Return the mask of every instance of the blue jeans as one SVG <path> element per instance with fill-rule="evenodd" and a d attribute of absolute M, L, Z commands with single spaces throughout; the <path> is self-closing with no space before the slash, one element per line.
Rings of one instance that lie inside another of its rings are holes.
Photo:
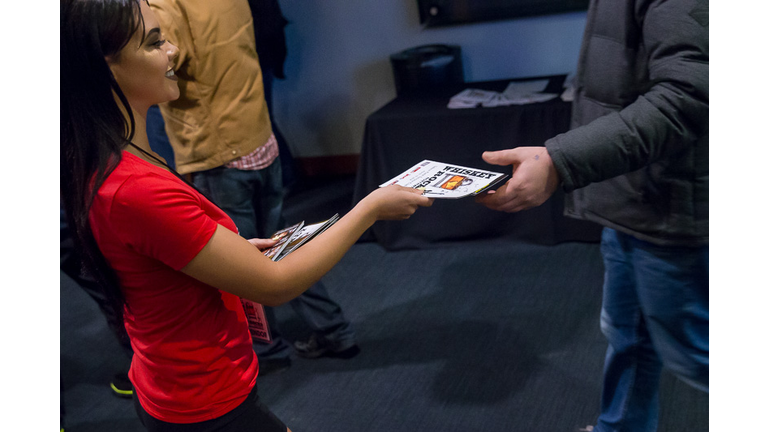
<path fill-rule="evenodd" d="M 146 125 L 146 129 L 151 149 L 164 158 L 166 162 L 171 168 L 175 169 L 175 161 L 173 149 L 167 136 L 165 129 L 165 123 L 159 108 L 157 105 L 152 105 L 147 112 Z"/>
<path fill-rule="evenodd" d="M 666 367 L 682 380 L 703 391 L 708 391 L 709 361 L 708 357 L 709 347 L 709 247 L 665 247 L 652 244 L 605 227 L 602 236 L 601 248 L 605 266 L 601 328 L 609 343 L 605 361 L 601 407 L 596 431 L 653 431 L 657 429 L 659 406 L 659 384 L 662 367 Z"/>
<path fill-rule="evenodd" d="M 243 170 L 221 167 L 195 174 L 194 180 L 195 186 L 199 189 L 233 219 L 242 238 L 266 238 L 279 229 L 286 227 L 282 213 L 284 194 L 282 181 L 281 165 L 279 157 L 270 166 L 261 170 Z M 319 281 L 298 297 L 288 303 L 311 330 L 331 341 L 343 344 L 354 340 L 354 334 L 350 322 L 346 320 L 339 305 L 330 298 L 322 282 Z M 255 342 L 254 347 L 258 358 L 262 361 L 289 357 L 292 346 L 282 337 L 273 308 L 264 307 L 272 340 L 270 344 Z"/>

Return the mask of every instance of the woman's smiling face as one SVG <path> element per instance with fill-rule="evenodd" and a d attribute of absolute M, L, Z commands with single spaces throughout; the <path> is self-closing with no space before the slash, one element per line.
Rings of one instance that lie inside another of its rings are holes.
<path fill-rule="evenodd" d="M 158 20 L 145 1 L 141 1 L 140 10 L 143 17 L 144 27 L 140 26 L 131 39 L 115 58 L 108 58 L 107 61 L 117 82 L 132 108 L 144 116 L 151 105 L 178 99 L 179 95 L 178 79 L 174 73 L 174 61 L 178 53 L 178 48 L 169 42 L 163 39 Z"/>

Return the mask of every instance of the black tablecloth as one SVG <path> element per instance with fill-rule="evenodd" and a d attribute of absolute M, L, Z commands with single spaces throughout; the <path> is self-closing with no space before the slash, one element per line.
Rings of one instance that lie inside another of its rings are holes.
<path fill-rule="evenodd" d="M 546 139 L 568 130 L 570 118 L 570 104 L 558 98 L 547 102 L 518 106 L 463 109 L 447 109 L 449 98 L 467 87 L 503 91 L 510 80 L 479 83 L 470 83 L 429 93 L 405 95 L 400 96 L 368 117 L 354 194 L 355 203 L 381 184 L 424 159 L 512 174 L 511 167 L 491 166 L 481 159 L 482 151 L 505 149 L 520 146 L 541 146 Z M 476 203 L 472 197 L 455 200 L 435 200 L 433 207 L 420 209 L 407 221 L 378 221 L 367 234 L 389 250 L 430 247 L 440 242 L 473 239 L 504 238 L 541 244 L 553 244 L 564 241 L 599 241 L 600 227 L 595 224 L 563 217 L 563 193 L 559 191 L 540 207 L 512 214 L 492 211 Z M 558 91 L 561 87 L 564 76 L 553 77 L 549 88 Z"/>

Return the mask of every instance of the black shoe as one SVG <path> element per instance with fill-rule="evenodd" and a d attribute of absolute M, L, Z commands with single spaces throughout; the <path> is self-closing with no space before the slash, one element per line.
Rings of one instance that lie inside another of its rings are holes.
<path fill-rule="evenodd" d="M 290 368 L 292 363 L 289 357 L 284 358 L 261 360 L 259 362 L 259 376 L 263 376 L 271 374 L 276 374 L 284 371 Z"/>
<path fill-rule="evenodd" d="M 312 334 L 306 342 L 298 341 L 294 342 L 294 348 L 299 356 L 312 359 L 325 356 L 326 357 L 349 359 L 354 357 L 360 353 L 360 348 L 354 342 L 350 342 L 339 344 L 335 344 L 329 341 L 325 338 L 316 334 Z"/>
<path fill-rule="evenodd" d="M 117 396 L 127 398 L 132 398 L 133 394 L 133 386 L 126 373 L 121 373 L 114 376 L 110 386 L 113 391 Z"/>

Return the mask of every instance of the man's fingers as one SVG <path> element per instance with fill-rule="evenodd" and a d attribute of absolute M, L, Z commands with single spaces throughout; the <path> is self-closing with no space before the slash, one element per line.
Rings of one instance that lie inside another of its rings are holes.
<path fill-rule="evenodd" d="M 529 208 L 525 205 L 517 202 L 508 202 L 503 204 L 502 204 L 499 209 L 501 211 L 508 213 L 514 213 Z"/>
<path fill-rule="evenodd" d="M 488 193 L 475 197 L 477 202 L 493 210 L 511 213 L 516 212 L 530 208 L 533 206 L 524 199 L 514 185 L 512 185 L 508 182 L 500 187 L 493 193 Z"/>
<path fill-rule="evenodd" d="M 503 204 L 514 198 L 509 195 L 509 185 L 510 184 L 506 183 L 494 191 L 494 193 L 487 193 L 476 197 L 476 201 L 494 210 L 500 210 Z"/>
<path fill-rule="evenodd" d="M 513 213 L 528 208 L 525 204 L 522 204 L 515 200 L 510 201 L 496 200 L 489 198 L 482 200 L 477 200 L 482 204 L 492 210 L 505 212 L 509 213 Z"/>

